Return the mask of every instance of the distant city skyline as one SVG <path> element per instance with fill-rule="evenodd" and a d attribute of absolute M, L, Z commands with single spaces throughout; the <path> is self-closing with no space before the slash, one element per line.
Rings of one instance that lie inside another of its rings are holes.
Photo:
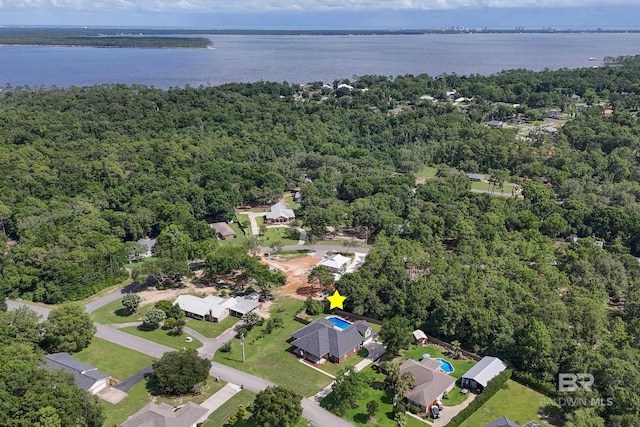
<path fill-rule="evenodd" d="M 514 29 L 519 26 L 529 31 L 547 28 L 578 29 L 640 29 L 640 4 L 635 0 L 536 0 L 288 0 L 244 0 L 226 1 L 204 0 L 0 0 L 0 25 L 156 27 L 177 28 L 238 29 L 383 29 L 406 28 L 420 29 L 458 26 L 468 28 Z"/>

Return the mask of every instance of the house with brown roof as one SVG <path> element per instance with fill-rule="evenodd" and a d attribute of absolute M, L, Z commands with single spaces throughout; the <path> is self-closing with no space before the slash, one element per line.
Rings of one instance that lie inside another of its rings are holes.
<path fill-rule="evenodd" d="M 223 239 L 223 240 L 236 237 L 235 231 L 225 222 L 217 222 L 209 224 L 210 228 L 214 229 L 218 238 Z"/>
<path fill-rule="evenodd" d="M 178 408 L 175 408 L 165 403 L 156 404 L 152 402 L 145 406 L 121 424 L 121 427 L 195 427 L 205 422 L 208 418 L 209 410 L 200 405 L 190 402 Z"/>
<path fill-rule="evenodd" d="M 407 359 L 400 367 L 400 373 L 411 372 L 415 379 L 415 385 L 404 397 L 411 403 L 415 404 L 423 411 L 427 411 L 440 400 L 443 398 L 444 393 L 451 391 L 454 388 L 456 379 L 453 377 L 444 373 L 440 369 L 440 362 L 430 358 L 426 358 L 419 362 L 412 359 Z"/>

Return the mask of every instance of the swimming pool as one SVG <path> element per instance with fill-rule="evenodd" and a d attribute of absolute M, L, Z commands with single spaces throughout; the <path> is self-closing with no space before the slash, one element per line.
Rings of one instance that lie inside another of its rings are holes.
<path fill-rule="evenodd" d="M 440 368 L 443 372 L 450 373 L 454 372 L 454 368 L 450 362 L 444 359 L 440 358 L 438 358 L 434 359 L 440 363 Z"/>
<path fill-rule="evenodd" d="M 334 324 L 334 326 L 341 330 L 345 329 L 351 325 L 351 323 L 341 318 L 337 317 L 328 317 L 327 319 Z"/>

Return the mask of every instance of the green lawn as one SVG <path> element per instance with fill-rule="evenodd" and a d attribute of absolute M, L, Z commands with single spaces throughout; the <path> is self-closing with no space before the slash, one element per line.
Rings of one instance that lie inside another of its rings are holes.
<path fill-rule="evenodd" d="M 154 263 L 158 261 L 158 258 L 154 256 L 150 257 L 144 258 L 142 260 L 131 263 L 126 264 L 122 267 L 129 269 L 134 269 L 146 264 Z"/>
<path fill-rule="evenodd" d="M 294 209 L 292 210 L 298 209 L 302 206 L 298 203 L 293 201 L 293 196 L 286 196 L 284 200 L 284 202 L 289 209 Z"/>
<path fill-rule="evenodd" d="M 291 389 L 305 397 L 313 395 L 331 382 L 331 378 L 306 366 L 299 362 L 297 357 L 286 350 L 291 347 L 286 341 L 290 339 L 292 333 L 304 326 L 293 319 L 296 313 L 301 309 L 303 302 L 292 298 L 279 297 L 275 302 L 271 310 L 271 317 L 280 317 L 284 322 L 284 327 L 273 331 L 271 334 L 265 334 L 263 338 L 258 337 L 262 332 L 264 327 L 258 327 L 251 331 L 245 339 L 245 345 L 246 363 L 242 364 L 241 347 L 239 339 L 232 340 L 232 351 L 228 353 L 216 352 L 213 360 L 264 378 Z"/>
<path fill-rule="evenodd" d="M 147 390 L 145 380 L 132 387 L 127 396 L 122 401 L 115 405 L 107 402 L 102 401 L 106 414 L 106 418 L 104 424 L 105 427 L 109 427 L 119 425 L 153 399 Z"/>
<path fill-rule="evenodd" d="M 154 358 L 149 356 L 93 336 L 90 346 L 73 355 L 78 360 L 96 367 L 100 371 L 110 375 L 115 379 L 122 381 L 128 378 L 153 362 Z"/>
<path fill-rule="evenodd" d="M 498 186 L 494 186 L 490 183 L 486 182 L 479 182 L 471 181 L 471 188 L 476 190 L 489 191 L 493 190 L 493 192 L 498 194 L 502 193 L 510 195 L 515 188 L 515 184 L 509 183 L 504 182 L 502 191 Z"/>
<path fill-rule="evenodd" d="M 142 330 L 135 326 L 128 327 L 122 328 L 121 331 L 153 341 L 157 343 L 171 347 L 180 350 L 184 348 L 196 349 L 202 346 L 201 342 L 194 338 L 193 338 L 192 342 L 186 342 L 187 333 L 180 336 L 176 336 L 170 335 L 170 331 L 167 331 L 160 328 L 153 330 Z"/>
<path fill-rule="evenodd" d="M 149 402 L 153 400 L 153 395 L 148 391 L 148 381 L 142 381 L 134 386 L 129 392 L 127 397 L 117 404 L 112 404 L 104 401 L 104 405 L 107 416 L 103 426 L 108 427 L 119 425 Z M 216 382 L 213 378 L 209 377 L 205 386 L 204 392 L 200 395 L 196 396 L 186 396 L 175 398 L 168 398 L 161 396 L 155 396 L 156 403 L 164 402 L 175 406 L 185 404 L 190 401 L 197 403 L 201 403 L 213 394 L 222 388 L 226 383 L 222 381 Z"/>
<path fill-rule="evenodd" d="M 345 370 L 349 367 L 355 366 L 356 364 L 365 359 L 368 354 L 367 349 L 363 348 L 357 353 L 353 355 L 346 359 L 343 363 L 339 364 L 328 362 L 322 365 L 318 365 L 317 367 L 330 374 L 335 376 L 341 370 Z"/>
<path fill-rule="evenodd" d="M 437 167 L 429 166 L 427 166 L 422 169 L 416 173 L 416 179 L 430 179 L 434 178 L 437 172 Z"/>
<path fill-rule="evenodd" d="M 101 307 L 93 312 L 93 318 L 96 323 L 105 324 L 118 324 L 132 322 L 141 322 L 143 317 L 146 312 L 153 308 L 153 304 L 148 304 L 139 308 L 137 312 L 133 314 L 129 314 L 122 304 L 121 298 Z"/>
<path fill-rule="evenodd" d="M 277 227 L 273 228 L 267 228 L 264 234 L 260 237 L 261 245 L 264 246 L 268 246 L 275 242 L 280 242 L 284 245 L 294 245 L 298 243 L 299 239 L 299 233 L 290 229 L 287 227 Z M 290 235 L 295 238 L 290 238 Z"/>
<path fill-rule="evenodd" d="M 378 388 L 368 387 L 363 390 L 362 396 L 357 400 L 358 407 L 354 408 L 349 408 L 343 417 L 352 422 L 357 426 L 369 426 L 373 424 L 368 424 L 368 417 L 366 407 L 367 402 L 373 400 L 377 402 L 379 406 L 378 410 L 375 416 L 376 421 L 373 425 L 383 427 L 395 427 L 396 425 L 393 419 L 393 391 L 381 389 Z M 370 382 L 383 383 L 385 378 L 385 374 L 376 373 L 369 367 L 363 371 L 370 377 Z M 406 427 L 424 427 L 425 424 L 411 417 L 407 416 Z M 333 393 L 331 393 L 321 402 L 321 406 L 325 407 L 327 403 L 333 399 Z"/>
<path fill-rule="evenodd" d="M 227 239 L 219 241 L 221 246 L 241 246 L 245 245 L 247 241 L 247 237 L 243 234 L 238 224 L 236 223 L 228 224 L 236 234 L 236 238 Z M 251 231 L 249 224 L 245 229 L 249 235 Z M 248 217 L 244 214 L 244 220 L 248 223 Z"/>
<path fill-rule="evenodd" d="M 541 394 L 511 380 L 505 384 L 505 388 L 501 389 L 493 396 L 477 411 L 462 424 L 461 427 L 474 427 L 484 425 L 503 415 L 508 417 L 521 426 L 531 420 L 541 423 L 539 415 L 539 411 L 544 407 L 550 403 L 550 399 L 546 398 Z"/>
<path fill-rule="evenodd" d="M 237 323 L 240 319 L 234 316 L 230 316 L 217 323 L 187 318 L 186 326 L 199 332 L 203 335 L 209 338 L 216 338 L 223 332 Z"/>
<path fill-rule="evenodd" d="M 206 422 L 203 427 L 225 427 L 230 425 L 227 422 L 230 415 L 235 414 L 239 405 L 244 405 L 245 409 L 255 398 L 256 394 L 250 391 L 245 389 L 235 395 L 221 406 L 209 416 L 209 421 Z"/>

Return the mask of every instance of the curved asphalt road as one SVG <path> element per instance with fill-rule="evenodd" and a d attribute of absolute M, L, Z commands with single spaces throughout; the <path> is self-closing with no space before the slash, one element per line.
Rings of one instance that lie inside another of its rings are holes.
<path fill-rule="evenodd" d="M 97 332 L 95 336 L 157 358 L 161 357 L 164 353 L 175 349 L 123 332 L 109 325 L 96 324 Z M 229 383 L 240 385 L 256 393 L 276 384 L 261 378 L 218 363 L 213 361 L 209 374 L 215 377 L 219 377 Z M 354 427 L 354 425 L 322 408 L 308 398 L 303 398 L 301 403 L 303 408 L 303 417 L 310 421 L 314 426 L 323 427 L 327 426 L 336 427 Z M 226 342 L 231 340 L 235 334 L 233 330 L 229 330 L 197 351 L 203 357 L 212 358 L 216 350 Z M 101 306 L 119 298 L 124 294 L 123 289 L 118 289 L 86 305 L 86 311 L 93 311 Z M 7 299 L 7 305 L 9 310 L 17 309 L 21 305 L 29 307 L 41 316 L 41 320 L 45 320 L 52 309 Z M 102 305 L 97 305 L 100 300 Z"/>

